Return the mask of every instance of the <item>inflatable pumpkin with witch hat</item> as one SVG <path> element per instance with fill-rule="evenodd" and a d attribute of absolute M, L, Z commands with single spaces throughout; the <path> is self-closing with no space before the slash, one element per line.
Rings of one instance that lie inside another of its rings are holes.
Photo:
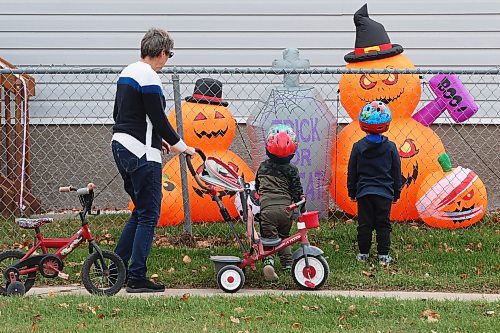
<path fill-rule="evenodd" d="M 487 194 L 485 186 L 479 178 L 472 170 L 459 166 L 456 168 L 452 168 L 448 154 L 444 154 L 438 158 L 442 169 L 428 175 L 422 183 L 417 195 L 418 199 L 416 206 L 421 219 L 427 224 L 433 227 L 440 228 L 448 228 L 453 229 L 467 227 L 477 222 L 484 216 L 487 206 Z"/>
<path fill-rule="evenodd" d="M 231 167 L 239 174 L 244 174 L 246 182 L 254 179 L 254 174 L 245 162 L 236 154 L 229 149 L 236 132 L 236 125 L 235 120 L 228 108 L 228 102 L 222 99 L 222 82 L 209 78 L 201 78 L 196 81 L 193 95 L 186 97 L 182 104 L 183 140 L 190 146 L 199 148 L 208 156 L 216 157 Z M 213 222 L 222 220 L 218 207 L 211 199 L 209 195 L 203 193 L 191 175 L 188 175 L 188 182 L 191 213 L 191 221 L 196 222 Z M 179 223 L 184 214 L 167 213 L 171 206 L 177 205 L 171 201 L 182 202 L 181 190 L 177 199 L 162 200 L 162 211 L 167 212 L 160 217 L 160 224 L 174 224 Z M 181 185 L 179 159 L 176 157 L 166 163 L 163 169 L 163 174 L 168 176 L 171 182 L 179 185 L 179 190 Z M 233 218 L 239 214 L 234 205 L 235 192 L 227 191 L 221 191 L 219 196 Z M 202 164 L 201 158 L 198 154 L 191 160 L 195 169 L 201 170 Z M 168 116 L 169 122 L 176 128 L 175 110 L 171 110 Z"/>
<path fill-rule="evenodd" d="M 347 191 L 347 165 L 353 144 L 366 135 L 360 128 L 357 118 L 359 113 L 365 104 L 377 100 L 386 104 L 391 110 L 393 118 L 389 130 L 384 134 L 397 145 L 402 165 L 402 190 L 400 199 L 391 209 L 391 219 L 400 221 L 419 218 L 415 204 L 417 200 L 417 193 L 423 179 L 428 174 L 440 169 L 437 159 L 446 151 L 440 139 L 428 126 L 427 128 L 411 118 L 421 96 L 420 80 L 418 75 L 412 74 L 389 73 L 380 74 L 368 73 L 372 69 L 415 69 L 414 64 L 405 56 L 401 45 L 391 43 L 383 25 L 371 19 L 368 15 L 367 5 L 363 5 L 354 15 L 356 30 L 355 50 L 344 57 L 347 69 L 367 70 L 366 74 L 342 74 L 339 85 L 340 101 L 353 121 L 342 130 L 337 137 L 332 154 L 332 183 L 329 190 L 337 205 L 346 212 L 353 215 L 357 214 L 356 204 L 349 199 Z"/>

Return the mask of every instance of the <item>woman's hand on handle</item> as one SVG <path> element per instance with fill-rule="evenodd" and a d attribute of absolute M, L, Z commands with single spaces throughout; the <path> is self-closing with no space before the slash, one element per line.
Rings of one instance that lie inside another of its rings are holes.
<path fill-rule="evenodd" d="M 188 146 L 184 152 L 183 153 L 190 156 L 194 156 L 196 153 L 195 148 Z"/>

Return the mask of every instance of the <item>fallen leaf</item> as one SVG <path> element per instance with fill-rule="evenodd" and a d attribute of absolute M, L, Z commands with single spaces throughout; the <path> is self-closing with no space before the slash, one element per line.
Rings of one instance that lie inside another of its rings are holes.
<path fill-rule="evenodd" d="M 153 274 L 149 277 L 152 279 L 157 279 L 159 277 L 158 274 Z"/>
<path fill-rule="evenodd" d="M 375 276 L 373 272 L 367 271 L 362 271 L 362 274 L 367 277 L 373 277 Z"/>
<path fill-rule="evenodd" d="M 99 319 L 104 319 L 105 317 L 105 315 L 101 313 L 102 314 L 98 314 L 97 317 Z"/>
<path fill-rule="evenodd" d="M 494 316 L 495 316 L 495 311 L 491 310 L 488 311 L 487 310 L 484 314 L 487 316 L 491 316 L 489 317 Z"/>
<path fill-rule="evenodd" d="M 348 219 L 343 223 L 347 225 L 355 224 L 355 220 L 351 219 Z"/>
<path fill-rule="evenodd" d="M 190 297 L 190 293 L 185 293 L 181 296 L 180 300 L 184 301 L 188 301 Z"/>
<path fill-rule="evenodd" d="M 245 311 L 242 307 L 238 307 L 233 310 L 238 313 L 243 313 Z"/>
<path fill-rule="evenodd" d="M 55 296 L 55 292 L 53 290 L 49 290 L 47 293 L 47 296 L 50 297 L 54 297 Z"/>
<path fill-rule="evenodd" d="M 172 267 L 170 267 L 167 272 L 170 273 L 172 273 L 176 270 Z"/>
<path fill-rule="evenodd" d="M 192 260 L 191 259 L 188 255 L 185 255 L 183 258 L 183 262 L 187 264 L 190 263 L 191 263 Z"/>
<path fill-rule="evenodd" d="M 288 304 L 289 301 L 284 297 L 280 297 L 282 296 L 278 297 L 275 299 L 275 300 L 282 303 L 287 304 Z"/>
<path fill-rule="evenodd" d="M 431 309 L 427 309 L 422 312 L 421 316 L 427 319 L 428 322 L 436 322 L 439 320 L 440 316 L 439 314 Z"/>
<path fill-rule="evenodd" d="M 293 323 L 291 327 L 293 328 L 291 329 L 301 329 L 302 327 L 302 325 L 300 323 L 296 322 L 294 323 Z"/>
<path fill-rule="evenodd" d="M 309 310 L 309 306 L 305 305 L 303 305 L 302 308 L 307 311 Z"/>
<path fill-rule="evenodd" d="M 230 321 L 234 323 L 238 324 L 240 323 L 240 319 L 236 317 L 230 316 Z"/>
<path fill-rule="evenodd" d="M 37 329 L 37 324 L 34 322 L 32 322 L 31 328 L 31 332 L 35 332 Z"/>
<path fill-rule="evenodd" d="M 59 303 L 58 305 L 60 306 L 58 307 L 67 308 L 70 306 L 66 303 Z"/>
<path fill-rule="evenodd" d="M 42 319 L 42 316 L 39 314 L 38 314 L 32 317 L 33 322 L 34 321 L 38 321 Z"/>
<path fill-rule="evenodd" d="M 463 273 L 458 276 L 462 279 L 464 279 L 468 278 L 468 274 L 467 273 Z"/>

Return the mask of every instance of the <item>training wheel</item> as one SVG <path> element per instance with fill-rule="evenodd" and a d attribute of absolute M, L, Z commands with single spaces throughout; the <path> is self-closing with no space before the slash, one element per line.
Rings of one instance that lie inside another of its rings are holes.
<path fill-rule="evenodd" d="M 10 283 L 7 288 L 7 295 L 12 296 L 23 296 L 26 292 L 26 290 L 24 284 L 18 281 L 14 281 Z"/>
<path fill-rule="evenodd" d="M 303 256 L 293 262 L 292 269 L 292 276 L 296 284 L 300 287 L 304 289 L 311 289 L 315 290 L 321 288 L 326 281 L 328 277 L 329 273 L 329 267 L 326 261 L 323 256 L 308 256 L 309 267 L 306 267 L 305 257 Z"/>
<path fill-rule="evenodd" d="M 238 267 L 234 265 L 227 265 L 220 269 L 217 275 L 217 281 L 218 287 L 222 290 L 227 293 L 234 293 L 241 289 L 245 282 L 245 277 L 243 271 Z"/>

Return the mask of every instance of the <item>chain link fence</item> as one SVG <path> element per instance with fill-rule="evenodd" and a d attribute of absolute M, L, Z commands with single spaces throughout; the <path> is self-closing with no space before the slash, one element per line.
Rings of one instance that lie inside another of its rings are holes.
<path fill-rule="evenodd" d="M 299 167 L 305 192 L 310 199 L 309 209 L 319 209 L 326 218 L 335 219 L 353 214 L 353 205 L 346 201 L 345 183 L 346 165 L 351 146 L 363 135 L 356 123 L 349 125 L 367 101 L 378 99 L 387 103 L 395 118 L 387 135 L 396 143 L 403 161 L 403 181 L 405 185 L 401 202 L 395 209 L 398 213 L 397 219 L 418 219 L 419 213 L 416 205 L 420 194 L 444 177 L 436 158 L 446 151 L 451 158 L 453 167 L 461 166 L 474 171 L 482 181 L 488 193 L 488 211 L 500 209 L 500 151 L 498 144 L 500 137 L 500 70 L 367 70 L 329 69 L 285 70 L 245 68 L 224 69 L 210 68 L 174 68 L 161 72 L 170 122 L 177 125 L 175 105 L 182 116 L 183 136 L 188 144 L 202 148 L 206 154 L 220 157 L 251 181 L 264 154 L 263 137 L 271 124 L 281 123 L 289 125 L 297 132 L 299 149 L 292 162 Z M 13 235 L 21 232 L 10 220 L 24 213 L 30 215 L 79 209 L 76 198 L 58 193 L 57 188 L 65 185 L 82 186 L 91 181 L 97 185 L 96 206 L 104 212 L 126 212 L 129 208 L 129 202 L 111 154 L 112 118 L 116 84 L 121 68 L 32 67 L 0 70 L 0 106 L 1 110 L 0 209 L 7 227 L 0 228 L 4 234 Z M 202 222 L 222 221 L 217 206 L 195 186 L 191 176 L 185 189 L 190 195 L 182 195 L 181 166 L 175 154 L 164 155 L 164 194 L 160 224 L 166 228 L 191 230 L 196 235 Z M 184 100 L 195 93 L 195 82 L 201 78 L 217 79 L 222 83 L 222 98 L 229 103 L 227 107 Z M 460 215 L 471 207 L 486 206 L 482 188 L 478 184 L 474 197 L 456 198 L 449 216 Z M 227 191 L 220 193 L 234 218 L 238 217 L 233 193 Z M 192 225 L 185 225 L 186 216 L 182 198 L 188 198 Z M 472 99 L 479 108 L 470 114 L 462 107 Z M 203 230 L 213 230 L 215 234 L 223 232 L 221 227 L 209 228 L 205 223 Z M 432 80 L 439 74 L 447 74 L 435 85 Z M 465 116 L 457 124 L 457 112 Z M 432 109 L 430 115 L 418 112 L 422 110 Z M 432 178 L 425 177 L 432 172 L 439 173 Z M 201 160 L 195 160 L 195 167 L 201 165 Z"/>

